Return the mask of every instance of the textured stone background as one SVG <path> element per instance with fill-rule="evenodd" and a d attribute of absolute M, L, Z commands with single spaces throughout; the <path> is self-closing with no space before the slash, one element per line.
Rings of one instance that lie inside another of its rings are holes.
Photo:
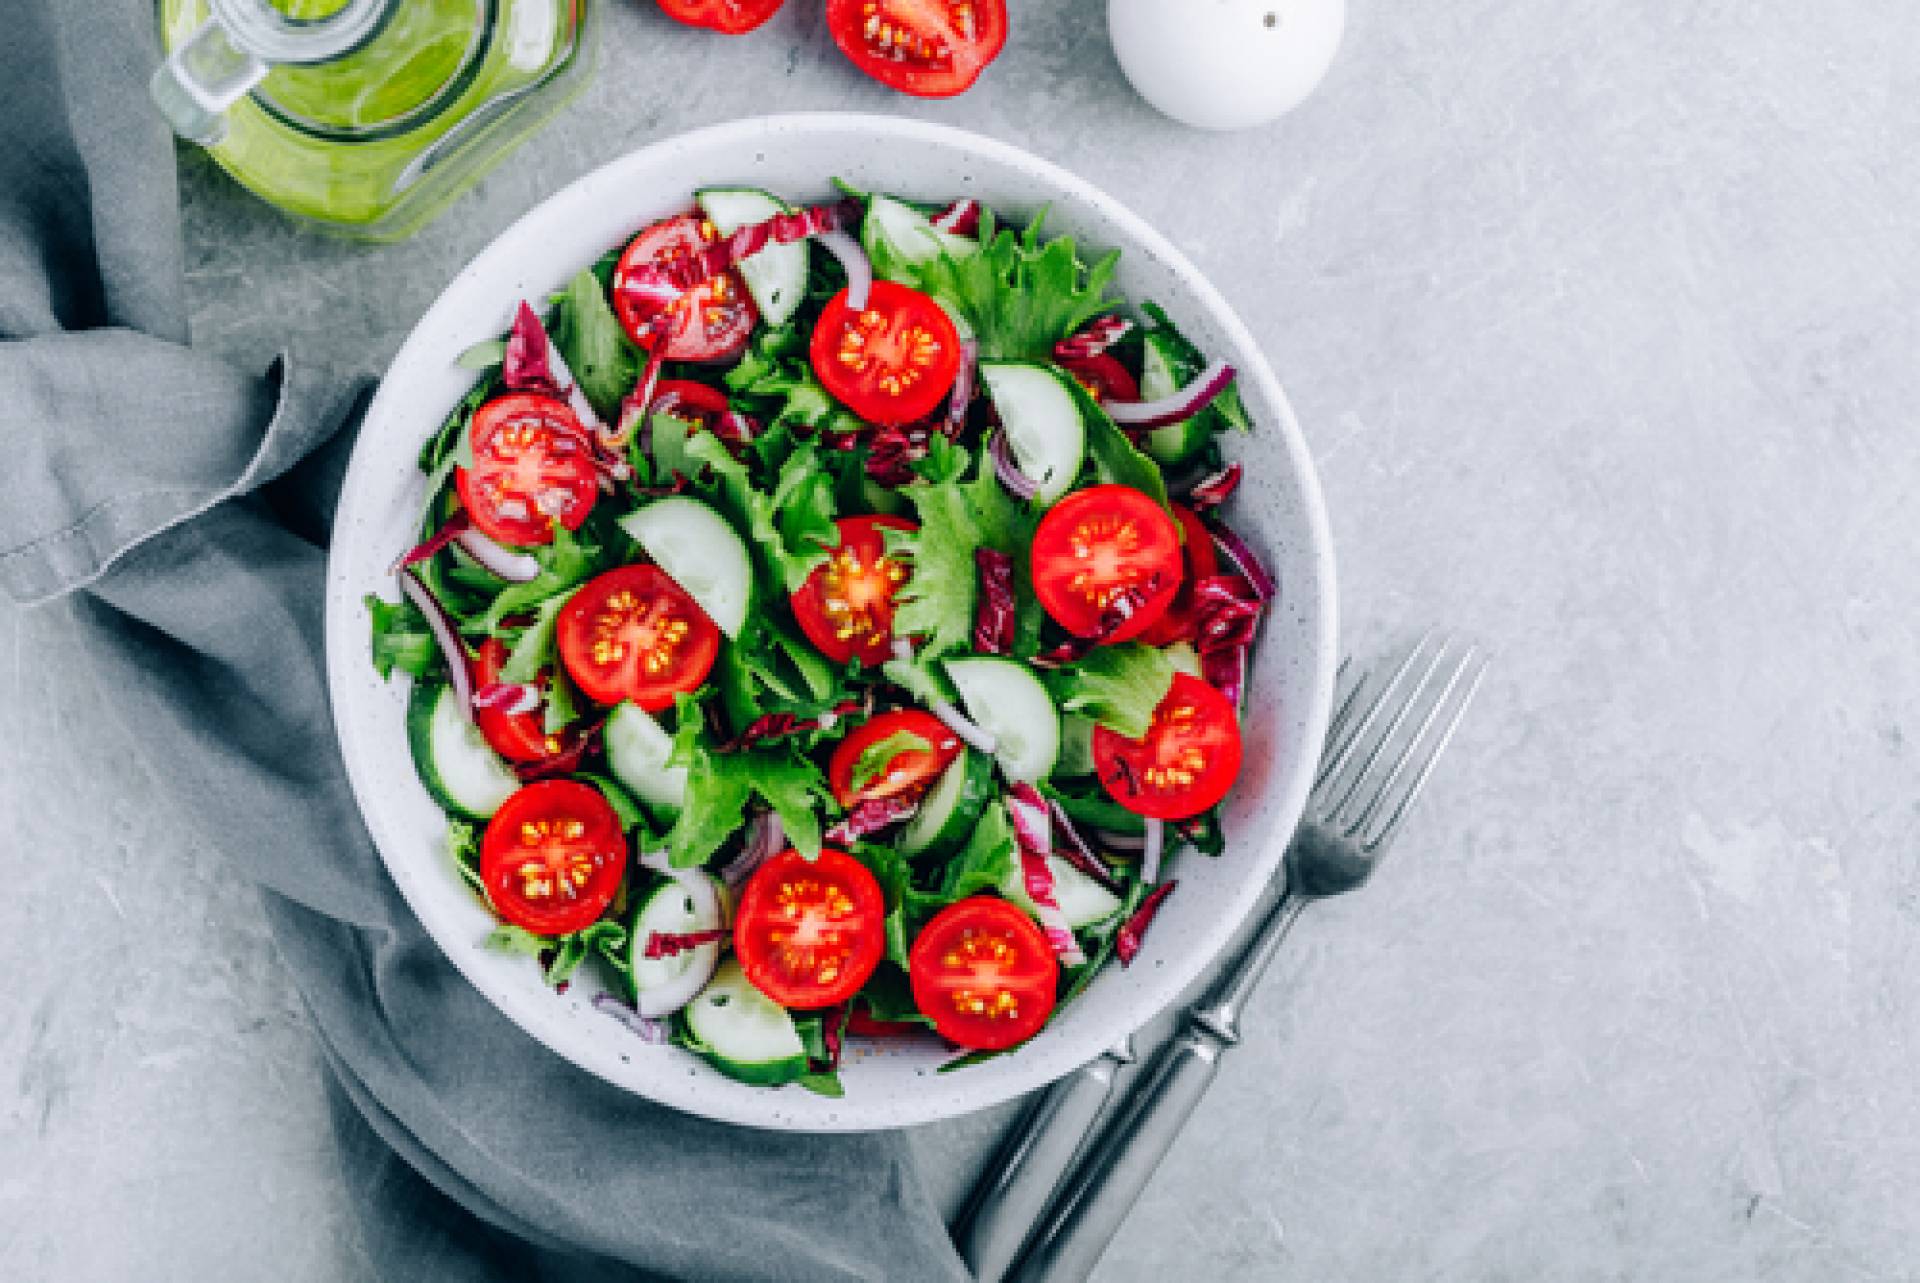
<path fill-rule="evenodd" d="M 859 80 L 824 38 L 817 0 L 795 0 L 767 31 L 736 42 L 674 29 L 638 0 L 602 1 L 602 70 L 581 101 L 444 220 L 402 248 L 350 247 L 288 226 L 191 154 L 183 159 L 198 340 L 254 364 L 285 342 L 320 360 L 376 371 L 457 266 L 545 192 L 605 159 L 690 124 L 781 108 L 864 108 L 952 121 L 1027 145 L 1078 170 L 1159 224 L 1226 288 L 1288 384 L 1329 490 L 1351 644 L 1364 650 L 1430 620 L 1474 629 L 1500 652 L 1492 679 L 1402 854 L 1371 890 L 1310 915 L 1247 1020 L 1251 1034 L 1105 1265 L 1106 1278 L 1815 1280 L 1920 1277 L 1920 1045 L 1914 558 L 1920 388 L 1920 8 L 1899 1 L 1355 1 L 1346 49 L 1320 96 L 1276 128 L 1200 137 L 1159 119 L 1132 96 L 1107 51 L 1099 0 L 1016 0 L 1013 44 L 979 89 L 955 104 L 910 103 Z M 250 893 L 201 849 L 68 665 L 58 611 L 7 616 L 0 744 L 6 883 L 0 922 L 0 1274 L 10 1279 L 355 1279 L 367 1273 L 336 1179 L 317 1059 Z M 1001 1116 L 926 1129 L 919 1143 L 955 1199 Z"/>

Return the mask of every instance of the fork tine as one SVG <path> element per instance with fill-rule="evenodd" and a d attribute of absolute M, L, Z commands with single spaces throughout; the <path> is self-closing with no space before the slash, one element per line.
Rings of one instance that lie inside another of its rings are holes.
<path fill-rule="evenodd" d="M 1325 805 L 1323 812 L 1329 822 L 1337 822 L 1337 816 L 1354 802 L 1361 788 L 1408 717 L 1417 705 L 1433 674 L 1440 668 L 1453 644 L 1453 638 L 1442 637 L 1438 646 L 1420 670 L 1418 676 L 1404 697 L 1396 701 L 1393 697 L 1403 675 L 1410 669 L 1412 656 L 1393 682 L 1377 699 L 1366 721 L 1371 722 L 1383 711 L 1391 713 L 1388 723 L 1375 740 L 1357 767 L 1346 780 L 1343 790 L 1330 783 L 1330 790 L 1338 795 L 1338 800 Z"/>
<path fill-rule="evenodd" d="M 1396 834 L 1399 826 L 1422 790 L 1443 752 L 1451 741 L 1488 670 L 1490 659 L 1483 657 L 1456 704 L 1451 715 L 1436 737 L 1426 743 L 1424 755 L 1407 789 L 1379 831 L 1366 845 L 1371 849 L 1383 848 Z M 1415 742 L 1416 749 L 1461 674 L 1456 674 L 1455 680 L 1435 705 Z M 1395 775 L 1416 754 L 1411 750 L 1395 769 Z M 1381 801 L 1387 796 L 1390 787 L 1383 787 L 1380 794 Z"/>
<path fill-rule="evenodd" d="M 1335 746 L 1334 742 L 1366 683 L 1364 674 L 1349 691 L 1328 735 L 1329 746 L 1324 753 L 1322 764 L 1314 783 L 1313 790 L 1316 794 L 1338 775 L 1428 643 L 1435 635 L 1430 629 L 1419 640 L 1389 679 L 1384 689 L 1365 709 L 1358 726 Z"/>
<path fill-rule="evenodd" d="M 1330 720 L 1328 728 L 1323 740 L 1323 758 L 1340 735 L 1353 709 L 1360 690 L 1365 684 L 1364 672 L 1346 690 Z M 1352 663 L 1351 657 L 1343 657 L 1337 670 L 1335 685 L 1337 694 L 1345 682 Z"/>
<path fill-rule="evenodd" d="M 1464 653 L 1451 664 L 1451 673 L 1406 742 L 1403 749 L 1373 793 L 1371 798 L 1353 823 L 1350 831 L 1356 835 L 1362 834 L 1387 800 L 1407 766 L 1420 755 L 1423 739 L 1445 708 L 1450 697 L 1473 665 L 1478 653 L 1476 646 L 1469 645 Z"/>

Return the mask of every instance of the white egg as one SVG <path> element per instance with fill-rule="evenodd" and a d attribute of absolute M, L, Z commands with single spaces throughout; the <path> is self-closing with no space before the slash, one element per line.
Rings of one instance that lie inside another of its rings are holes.
<path fill-rule="evenodd" d="M 1201 129 L 1236 129 L 1267 123 L 1295 107 L 1317 87 L 1334 58 L 1344 31 L 1345 0 L 1109 0 L 1109 31 L 1115 54 L 1127 78 L 1147 101 L 1172 118 Z"/>

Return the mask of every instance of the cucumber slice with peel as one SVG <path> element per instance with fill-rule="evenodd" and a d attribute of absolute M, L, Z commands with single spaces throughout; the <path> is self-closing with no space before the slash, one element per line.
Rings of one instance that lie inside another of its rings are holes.
<path fill-rule="evenodd" d="M 948 765 L 902 831 L 899 849 L 908 856 L 945 856 L 957 850 L 965 843 L 992 793 L 992 759 L 982 754 L 963 748 L 961 755 Z"/>
<path fill-rule="evenodd" d="M 794 1081 L 806 1071 L 806 1052 L 790 1014 L 751 985 L 738 961 L 730 958 L 719 965 L 713 977 L 685 1009 L 686 1028 L 702 1047 L 701 1054 L 719 1071 L 742 1082 L 759 1085 L 774 1085 Z"/>
<path fill-rule="evenodd" d="M 660 958 L 646 957 L 647 942 L 654 933 L 686 934 L 714 930 L 724 925 L 723 886 L 710 874 L 698 870 L 671 876 L 646 896 L 636 912 L 629 938 L 629 960 L 637 997 L 636 1008 L 643 1017 L 659 1018 L 682 1008 L 704 988 L 716 971 L 722 944 L 716 941 Z"/>
<path fill-rule="evenodd" d="M 1045 858 L 1053 879 L 1053 894 L 1069 927 L 1077 930 L 1091 926 L 1109 917 L 1122 906 L 1121 899 L 1063 859 L 1050 855 Z M 1016 857 L 997 888 L 1002 895 L 1038 918 L 1037 907 L 1028 894 L 1019 861 Z"/>
<path fill-rule="evenodd" d="M 918 268 L 944 254 L 959 258 L 978 252 L 978 241 L 936 228 L 928 217 L 907 203 L 876 193 L 870 199 L 862 222 L 860 239 L 878 275 L 910 285 L 919 285 Z"/>
<path fill-rule="evenodd" d="M 764 321 L 778 327 L 791 319 L 804 299 L 809 268 L 809 241 L 803 239 L 784 244 L 770 243 L 738 264 L 738 270 Z M 708 188 L 695 193 L 698 205 L 717 231 L 724 235 L 791 211 L 793 206 L 763 190 L 747 188 Z"/>
<path fill-rule="evenodd" d="M 731 524 L 705 503 L 682 494 L 659 499 L 619 519 L 619 524 L 679 586 L 689 593 L 727 637 L 736 638 L 744 626 L 753 598 L 753 570 L 746 546 Z"/>
<path fill-rule="evenodd" d="M 459 700 L 451 685 L 416 681 L 410 694 L 407 721 L 409 743 L 419 776 L 427 790 L 443 808 L 469 820 L 489 819 L 520 786 L 520 781 L 505 761 L 490 747 L 477 727 L 458 707 Z"/>
<path fill-rule="evenodd" d="M 1067 376 L 1047 366 L 1029 362 L 983 361 L 978 367 L 987 392 L 999 414 L 1015 465 L 1036 487 L 1035 502 L 1050 505 L 1070 490 L 1079 474 L 1086 451 L 1086 433 L 1077 398 L 1063 381 Z"/>
<path fill-rule="evenodd" d="M 979 656 L 948 659 L 943 666 L 970 718 L 996 738 L 996 757 L 1008 781 L 1033 782 L 1044 778 L 1053 768 L 1059 752 L 1060 726 L 1058 711 L 1044 686 L 1025 665 L 1012 659 Z"/>
<path fill-rule="evenodd" d="M 604 726 L 604 744 L 609 768 L 617 780 L 644 803 L 669 815 L 677 815 L 684 805 L 688 778 L 687 767 L 667 765 L 673 748 L 673 739 L 651 715 L 628 701 L 616 706 Z"/>

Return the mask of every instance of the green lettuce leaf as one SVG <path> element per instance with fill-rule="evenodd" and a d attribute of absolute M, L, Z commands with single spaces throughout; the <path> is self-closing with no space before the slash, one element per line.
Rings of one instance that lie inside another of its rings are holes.
<path fill-rule="evenodd" d="M 1206 358 L 1173 323 L 1165 311 L 1156 304 L 1148 301 L 1142 308 L 1152 321 L 1152 329 L 1169 341 L 1175 357 L 1171 365 L 1171 372 L 1179 384 L 1183 387 L 1201 372 L 1207 364 Z M 1200 412 L 1200 416 L 1215 433 L 1228 428 L 1243 432 L 1251 431 L 1252 423 L 1240 396 L 1237 380 L 1228 385 L 1208 407 Z"/>
<path fill-rule="evenodd" d="M 965 486 L 966 497 L 983 545 L 1007 555 L 1012 561 L 1015 611 L 1014 656 L 1028 659 L 1039 651 L 1045 616 L 1033 589 L 1031 559 L 1029 553 L 1038 518 L 1027 505 L 1013 498 L 997 480 L 990 458 L 983 454 L 977 476 Z"/>
<path fill-rule="evenodd" d="M 507 585 L 478 619 L 463 624 L 463 630 L 497 635 L 504 629 L 506 617 L 539 608 L 557 594 L 568 594 L 591 577 L 602 550 L 582 533 L 572 532 L 555 522 L 553 543 L 525 549 L 539 565 L 539 571 L 532 580 Z"/>
<path fill-rule="evenodd" d="M 670 764 L 689 768 L 687 802 L 666 838 L 670 864 L 679 869 L 705 863 L 745 822 L 752 797 L 761 796 L 780 818 L 789 841 L 805 855 L 816 856 L 820 847 L 819 809 L 832 796 L 818 768 L 783 745 L 734 753 L 710 752 L 705 742 L 704 721 L 698 701 L 684 694 L 678 700 L 678 723 Z"/>
<path fill-rule="evenodd" d="M 381 679 L 388 679 L 396 668 L 417 678 L 427 675 L 440 663 L 440 652 L 423 613 L 408 600 L 390 604 L 372 593 L 363 598 L 370 616 L 372 662 Z"/>
<path fill-rule="evenodd" d="M 1063 376 L 1061 381 L 1072 391 L 1079 405 L 1086 432 L 1086 450 L 1101 480 L 1131 487 L 1149 495 L 1164 508 L 1169 506 L 1164 476 L 1160 467 L 1153 459 L 1135 447 L 1102 408 L 1077 380 Z"/>
<path fill-rule="evenodd" d="M 1083 264 L 1070 236 L 1041 241 L 1044 212 L 1035 216 L 1023 233 L 997 228 L 991 210 L 982 210 L 979 234 L 980 252 L 956 259 L 947 253 L 920 268 L 923 290 L 954 306 L 972 326 L 983 358 L 1049 360 L 1055 343 L 1078 330 L 1085 322 L 1118 304 L 1106 294 L 1119 258 L 1118 250 L 1105 255 L 1090 266 Z"/>
<path fill-rule="evenodd" d="M 1128 738 L 1137 740 L 1146 736 L 1154 711 L 1165 697 L 1177 671 L 1171 659 L 1159 649 L 1135 642 L 1095 647 L 1073 664 L 1048 671 L 1044 678 L 1059 707 L 1065 711 L 1078 712 Z"/>
<path fill-rule="evenodd" d="M 839 539 L 833 519 L 837 511 L 832 474 L 821 465 L 817 444 L 808 441 L 787 457 L 770 492 L 756 488 L 748 469 L 709 431 L 701 431 L 686 444 L 688 458 L 710 466 L 716 499 L 746 530 L 768 576 L 781 586 L 781 595 L 796 591 Z"/>
<path fill-rule="evenodd" d="M 572 279 L 558 298 L 549 326 L 549 334 L 590 403 L 609 423 L 615 418 L 620 403 L 633 386 L 646 361 L 643 353 L 632 343 L 609 304 L 604 287 L 591 270 L 584 270 Z"/>
<path fill-rule="evenodd" d="M 911 576 L 897 594 L 893 630 L 896 636 L 924 636 L 920 652 L 925 659 L 971 646 L 977 588 L 975 554 L 981 536 L 962 486 L 950 480 L 936 484 L 922 480 L 902 490 L 913 503 L 920 523 L 916 531 L 885 530 L 888 555 L 911 565 Z"/>

